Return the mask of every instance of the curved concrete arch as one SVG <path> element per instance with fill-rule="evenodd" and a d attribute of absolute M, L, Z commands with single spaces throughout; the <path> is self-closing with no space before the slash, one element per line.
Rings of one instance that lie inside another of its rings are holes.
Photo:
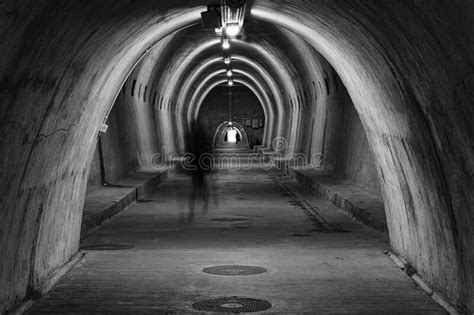
<path fill-rule="evenodd" d="M 133 70 L 123 87 L 125 93 L 119 97 L 118 101 L 115 106 L 119 106 L 120 110 L 124 112 L 121 129 L 124 131 L 122 137 L 126 137 L 125 143 L 127 143 L 127 152 L 134 152 L 127 155 L 131 163 L 139 169 L 143 171 L 153 171 L 153 156 L 158 152 L 166 154 L 174 150 L 160 150 L 163 148 L 170 148 L 170 137 L 171 139 L 168 117 L 154 115 L 154 109 L 150 102 L 155 99 L 145 101 L 144 97 L 139 97 L 136 92 L 134 97 L 131 94 L 131 87 L 134 82 L 148 82 L 152 77 L 156 76 L 159 69 L 155 65 L 158 60 L 173 39 L 176 32 L 160 40 Z M 152 98 L 152 89 L 150 88 L 149 98 Z"/>
<path fill-rule="evenodd" d="M 266 127 L 264 130 L 263 143 L 268 143 L 267 147 L 269 148 L 270 140 L 269 140 L 271 134 L 271 130 L 273 130 L 273 121 L 272 117 L 274 114 L 273 107 L 263 105 L 270 102 L 267 96 L 262 87 L 254 87 L 252 83 L 239 79 L 234 79 L 234 82 L 243 84 L 253 92 L 256 96 L 262 106 L 266 121 L 268 118 L 268 122 Z M 206 95 L 214 88 L 219 85 L 227 83 L 229 81 L 226 79 L 220 79 L 215 76 L 211 78 L 215 80 L 212 82 L 208 82 L 208 86 L 204 92 L 198 94 L 202 94 L 197 104 L 197 108 L 193 117 L 189 118 L 183 120 L 182 115 L 176 115 L 177 120 L 182 127 L 179 131 L 184 135 L 188 129 L 192 122 L 198 118 L 199 109 Z M 179 153 L 184 155 L 185 149 L 185 143 L 180 141 Z"/>
<path fill-rule="evenodd" d="M 276 99 L 276 107 L 277 115 L 275 116 L 276 120 L 276 125 L 278 129 L 277 137 L 286 137 L 291 127 L 285 124 L 285 115 L 287 112 L 283 103 L 280 98 L 281 96 L 279 92 L 274 85 L 270 85 L 271 92 L 272 92 Z M 253 82 L 255 82 L 255 80 L 250 73 L 236 68 L 233 72 L 242 74 L 245 77 L 249 79 Z M 290 114 L 293 108 L 289 108 Z"/>
<path fill-rule="evenodd" d="M 361 119 L 378 163 L 388 221 L 391 244 L 395 251 L 405 257 L 432 283 L 436 283 L 455 295 L 459 287 L 463 287 L 472 292 L 473 283 L 466 280 L 463 275 L 470 261 L 474 261 L 474 254 L 466 249 L 474 243 L 465 239 L 461 244 L 457 242 L 459 228 L 464 225 L 464 214 L 454 209 L 449 195 L 443 188 L 444 184 L 434 178 L 444 178 L 443 169 L 432 135 L 433 129 L 430 130 L 417 102 L 410 93 L 408 84 L 400 82 L 402 68 L 409 74 L 412 70 L 398 61 L 398 69 L 394 69 L 393 63 L 387 60 L 387 50 L 369 34 L 364 43 L 355 41 L 358 32 L 364 32 L 363 27 L 351 29 L 352 38 L 338 29 L 330 30 L 319 20 L 310 18 L 311 11 L 304 13 L 295 11 L 282 13 L 277 8 L 257 5 L 252 8 L 252 16 L 281 26 L 300 34 L 328 60 L 336 70 L 347 88 Z M 452 269 L 449 276 L 456 284 L 452 286 L 433 275 L 442 270 L 448 270 L 454 265 L 459 267 Z M 415 217 L 421 218 L 425 224 L 415 228 L 414 223 Z M 416 121 L 422 122 L 416 134 L 411 130 Z M 436 156 L 432 163 L 425 163 L 428 156 Z M 339 14 L 326 7 L 337 20 Z M 347 41 L 343 43 L 337 40 L 338 36 L 345 37 Z M 439 235 L 443 233 L 443 238 L 432 238 L 431 235 Z M 296 22 L 293 17 L 296 13 L 301 19 Z M 433 207 L 443 210 L 433 212 Z M 366 51 L 373 52 L 370 58 Z M 409 197 L 404 191 L 411 191 Z M 447 234 L 440 231 L 451 231 Z"/>
<path fill-rule="evenodd" d="M 270 145 L 271 141 L 269 138 L 272 133 L 273 123 L 274 119 L 273 118 L 275 113 L 270 106 L 271 103 L 268 99 L 268 97 L 264 91 L 263 87 L 260 85 L 258 85 L 260 92 L 258 92 L 253 88 L 251 88 L 254 93 L 259 99 L 260 103 L 264 105 L 263 107 L 266 112 L 266 118 L 270 128 L 265 128 L 264 136 L 263 139 L 267 139 L 262 142 L 266 145 L 267 149 L 271 149 Z M 247 61 L 250 65 L 254 66 L 256 71 L 260 74 L 268 75 L 266 71 L 260 66 L 252 60 L 246 57 L 239 55 L 233 54 L 233 58 L 240 61 Z M 206 89 L 206 91 L 202 92 L 203 97 L 198 101 L 194 116 L 195 118 L 199 110 L 200 105 L 205 96 L 214 86 L 211 88 Z M 189 86 L 192 86 L 192 82 L 195 76 L 192 76 L 189 80 L 189 85 L 187 84 L 183 87 L 182 91 L 188 91 L 194 90 L 196 93 L 196 89 L 189 88 Z M 264 104 L 268 104 L 269 111 L 267 114 L 267 110 Z M 262 95 L 266 96 L 264 102 Z M 250 88 L 250 84 L 244 84 L 246 85 Z M 181 100 L 178 104 L 183 104 Z M 273 94 L 274 95 L 280 95 L 279 93 Z"/>
<path fill-rule="evenodd" d="M 284 111 L 282 106 L 283 104 L 281 95 L 278 90 L 276 82 L 274 82 L 270 74 L 254 63 L 250 62 L 248 63 L 253 67 L 254 65 L 258 74 L 261 75 L 264 81 L 271 91 L 276 100 L 277 108 L 279 108 L 283 116 Z M 237 73 L 241 73 L 248 77 L 252 77 L 254 82 L 256 80 L 250 72 L 243 72 L 237 69 L 238 70 L 233 70 Z M 183 87 L 182 91 L 189 91 L 194 90 L 195 94 L 200 92 L 199 88 L 191 89 L 188 88 L 184 89 Z M 189 84 L 185 85 L 186 88 L 193 85 L 193 81 L 189 81 Z M 202 97 L 206 97 L 206 93 L 202 93 Z M 180 94 L 179 99 L 181 99 L 186 96 L 180 96 L 183 94 Z M 189 80 L 195 79 L 193 75 Z M 178 106 L 183 105 L 182 101 Z M 187 107 L 192 109 L 192 105 Z M 203 81 L 199 81 L 201 82 L 201 87 Z M 200 104 L 199 100 L 197 104 Z M 188 104 L 193 104 L 192 102 Z M 266 103 L 261 103 L 264 104 Z"/>
<path fill-rule="evenodd" d="M 263 139 L 267 139 L 266 138 L 265 134 L 269 132 L 268 130 L 272 130 L 273 126 L 274 119 L 273 118 L 275 114 L 273 109 L 270 105 L 265 106 L 265 104 L 269 104 L 270 101 L 266 95 L 262 87 L 254 82 L 249 82 L 241 79 L 235 78 L 234 82 L 242 84 L 251 90 L 255 94 L 263 108 L 265 119 L 269 121 L 268 126 L 265 130 Z M 200 97 L 196 104 L 194 112 L 188 122 L 197 119 L 201 105 L 205 98 L 209 93 L 213 89 L 217 86 L 221 84 L 227 83 L 227 80 L 221 80 L 217 79 L 215 82 L 209 83 L 207 88 L 202 92 Z"/>
<path fill-rule="evenodd" d="M 249 82 L 242 79 L 237 78 L 233 80 L 235 83 L 239 83 L 245 86 L 251 90 L 256 96 L 262 106 L 264 113 L 266 122 L 266 126 L 264 132 L 262 144 L 265 148 L 270 149 L 271 139 L 275 138 L 274 133 L 277 133 L 276 127 L 274 125 L 274 120 L 273 118 L 275 114 L 273 109 L 271 105 L 264 106 L 263 104 L 270 102 L 266 93 L 261 86 L 253 86 L 256 84 L 253 82 Z M 210 83 L 208 88 L 201 94 L 207 95 L 212 89 L 221 84 L 227 83 L 227 80 L 218 79 L 214 82 Z M 197 102 L 194 119 L 197 119 L 197 116 L 202 103 L 204 99 L 204 97 Z"/>
<path fill-rule="evenodd" d="M 205 43 L 200 44 L 198 48 L 196 48 L 183 58 L 175 58 L 176 61 L 174 63 L 170 62 L 170 66 L 178 64 L 177 68 L 173 70 L 174 74 L 170 77 L 164 76 L 161 81 L 166 85 L 160 90 L 164 91 L 163 96 L 165 98 L 170 95 L 174 95 L 175 90 L 169 88 L 170 86 L 174 87 L 179 86 L 178 82 L 181 80 L 182 74 L 186 73 L 186 69 L 188 69 L 194 60 L 201 54 L 210 48 L 221 43 L 218 39 L 213 39 L 215 40 L 210 40 Z"/>
<path fill-rule="evenodd" d="M 240 61 L 247 65 L 249 65 L 263 78 L 268 79 L 268 82 L 272 82 L 272 84 L 268 86 L 274 86 L 275 88 L 273 89 L 274 95 L 281 95 L 277 87 L 277 82 L 274 81 L 270 73 L 267 71 L 260 65 L 253 60 L 247 57 L 239 55 L 232 54 L 232 59 Z M 214 64 L 222 61 L 222 57 L 215 58 L 211 58 L 200 64 L 196 71 L 193 72 L 184 82 L 181 86 L 181 91 L 190 91 L 196 80 L 198 80 L 198 76 L 210 66 Z M 179 106 L 183 104 L 182 100 L 186 97 L 184 93 L 180 92 L 178 98 L 177 107 L 176 111 L 181 111 Z"/>
<path fill-rule="evenodd" d="M 197 101 L 197 103 L 195 103 L 191 100 L 195 99 L 193 98 L 192 97 L 190 102 L 185 102 L 182 100 L 187 98 L 186 97 L 182 92 L 179 97 L 180 101 L 179 103 L 178 101 L 178 106 L 186 104 L 188 104 L 188 109 L 189 115 L 196 117 L 197 114 L 199 110 L 200 105 L 202 101 L 207 94 L 212 88 L 208 88 L 203 93 L 201 87 L 203 87 L 205 83 L 194 89 L 187 88 L 183 88 L 182 91 L 191 91 L 193 90 L 194 95 L 201 95 L 201 96 Z M 263 106 L 265 111 L 268 112 L 268 111 L 265 106 L 268 106 L 273 103 L 267 101 L 263 102 L 261 99 L 260 101 Z M 194 85 L 192 81 L 194 77 L 191 77 L 189 83 L 184 86 L 187 87 Z M 274 82 L 268 82 L 267 85 L 271 86 L 275 84 Z M 263 91 L 263 87 L 260 83 L 259 85 L 259 89 Z M 267 80 L 271 80 L 271 77 L 267 75 L 268 76 L 264 79 Z M 277 97 L 276 101 L 277 100 L 276 104 L 282 103 L 281 102 Z M 274 96 L 278 96 L 279 94 L 278 92 L 277 94 L 273 94 Z M 273 116 L 274 111 L 272 109 L 271 112 Z M 269 119 L 273 121 L 274 120 L 269 117 L 266 118 Z M 278 90 L 274 89 L 272 90 L 275 92 Z M 176 111 L 180 111 L 179 107 Z M 201 81 L 201 83 L 204 82 L 208 82 L 206 81 Z M 191 119 L 193 118 L 187 118 L 189 119 L 187 120 Z M 194 115 L 193 113 L 194 110 Z"/>
<path fill-rule="evenodd" d="M 187 57 L 186 62 L 181 62 L 179 61 L 181 57 L 176 57 L 173 64 L 177 63 L 180 70 L 173 73 L 174 79 L 167 79 L 166 76 L 161 78 L 161 82 L 165 82 L 167 85 L 161 88 L 167 91 L 171 95 L 175 95 L 176 88 L 178 90 L 178 101 L 172 103 L 178 106 L 175 111 L 179 112 L 183 102 L 183 96 L 182 91 L 188 91 L 188 82 L 192 83 L 192 79 L 196 77 L 196 72 L 192 73 L 189 79 L 189 71 L 186 71 L 187 66 L 193 65 L 194 58 L 196 58 L 207 50 L 214 48 L 211 46 L 221 44 L 217 42 L 213 41 L 211 42 L 203 42 L 198 46 L 202 48 L 193 54 L 193 58 Z M 281 78 L 279 82 L 285 86 L 282 90 L 289 91 L 296 91 L 297 87 L 289 87 L 293 81 L 291 75 L 280 67 L 275 67 L 279 64 L 286 64 L 281 61 L 277 62 L 270 60 L 268 63 L 273 71 L 277 73 L 276 77 Z M 297 126 L 293 128 L 290 127 L 286 128 L 288 134 L 285 138 L 290 139 L 290 148 L 296 149 L 296 142 L 297 132 L 289 133 L 290 130 L 298 130 Z M 261 65 L 257 65 L 254 61 L 250 63 L 257 68 L 258 73 L 266 77 L 272 78 L 274 77 L 268 75 Z M 246 49 L 252 48 L 256 44 L 251 44 L 241 41 L 234 41 L 235 45 L 243 47 Z M 265 54 L 265 49 L 259 48 L 255 50 L 265 59 L 270 59 Z M 177 78 L 182 77 L 187 77 L 184 83 L 178 84 L 176 83 L 182 81 Z M 273 95 L 280 95 L 279 89 L 273 89 Z M 289 105 L 297 106 L 295 101 L 286 103 Z M 299 119 L 293 119 L 293 124 L 298 123 Z M 204 65 L 210 65 L 209 61 L 205 61 Z M 178 138 L 180 138 L 182 132 L 178 132 Z M 296 94 L 290 92 L 287 97 L 291 97 L 291 94 Z M 298 113 L 293 112 L 292 116 L 298 115 Z M 220 58 L 210 58 L 216 61 Z M 175 116 L 180 117 L 178 112 Z M 204 66 L 201 64 L 200 69 Z M 283 111 L 281 116 L 284 116 Z M 199 70 L 198 74 L 202 72 Z"/>
<path fill-rule="evenodd" d="M 303 65 L 297 70 L 304 84 L 306 81 L 306 91 L 310 91 L 307 96 L 303 89 L 303 93 L 299 92 L 305 100 L 303 104 L 310 106 L 315 109 L 310 111 L 303 123 L 306 127 L 301 126 L 297 128 L 297 139 L 300 139 L 301 152 L 309 157 L 316 154 L 324 154 L 324 137 L 319 135 L 324 135 L 324 124 L 314 124 L 314 118 L 311 116 L 326 117 L 328 104 L 324 100 L 323 93 L 317 98 L 318 94 L 315 89 L 317 83 L 323 81 L 323 72 L 327 71 L 326 66 L 327 61 L 311 46 L 302 38 L 297 34 L 285 28 L 276 26 L 289 42 L 291 47 L 298 47 L 299 58 L 303 58 Z M 304 133 L 305 127 L 313 131 L 309 137 Z M 316 99 L 315 103 L 312 102 Z"/>
<path fill-rule="evenodd" d="M 297 88 L 292 84 L 294 80 L 291 80 L 292 76 L 290 75 L 281 67 L 280 62 L 284 64 L 281 59 L 271 58 L 267 58 L 268 64 L 271 68 L 277 70 L 274 72 L 278 75 L 279 79 L 278 81 L 283 83 L 283 88 L 288 96 L 288 100 L 290 100 L 292 96 L 298 95 Z M 264 47 L 260 45 L 250 45 L 246 42 L 241 40 L 237 40 L 235 44 L 238 45 L 242 45 L 243 47 L 247 47 L 255 51 L 259 56 L 265 56 L 269 55 L 268 51 L 270 47 Z M 279 56 L 278 50 L 274 52 L 273 56 Z"/>
<path fill-rule="evenodd" d="M 92 160 L 99 129 L 110 111 L 125 80 L 134 67 L 156 42 L 173 32 L 199 20 L 203 6 L 197 6 L 191 9 L 170 10 L 164 14 L 156 14 L 153 23 L 145 22 L 146 28 L 142 25 L 124 22 L 116 34 L 122 39 L 108 37 L 108 28 L 98 30 L 91 26 L 91 18 L 80 21 L 88 27 L 79 29 L 79 35 L 66 27 L 60 32 L 70 34 L 69 41 L 60 36 L 45 42 L 40 28 L 29 30 L 30 37 L 29 47 L 41 53 L 24 58 L 25 64 L 31 64 L 28 58 L 38 63 L 38 58 L 44 58 L 42 73 L 50 73 L 50 85 L 43 91 L 34 86 L 26 85 L 11 87 L 11 91 L 15 91 L 24 97 L 9 100 L 11 110 L 3 118 L 10 121 L 19 121 L 33 140 L 28 142 L 23 141 L 24 136 L 19 133 L 2 141 L 2 146 L 19 148 L 16 158 L 3 162 L 2 168 L 8 171 L 2 175 L 10 183 L 7 194 L 11 196 L 10 201 L 2 205 L 2 212 L 9 213 L 10 219 L 18 223 L 2 230 L 0 251 L 11 258 L 0 262 L 1 274 L 9 274 L 14 284 L 5 279 L 0 280 L 0 309 L 6 309 L 17 299 L 25 296 L 27 288 L 36 289 L 59 266 L 63 264 L 76 253 L 79 245 L 80 226 L 89 166 Z M 20 231 L 24 231 L 31 222 L 18 219 L 17 207 L 26 208 L 22 215 L 29 218 L 38 218 L 37 233 L 25 235 L 20 241 L 16 236 Z M 59 16 L 53 6 L 43 16 L 43 27 L 54 29 L 60 24 L 57 20 Z M 24 201 L 19 194 L 23 189 L 29 189 L 31 199 L 43 204 L 44 211 Z M 5 70 L 15 52 L 11 51 L 1 64 L 0 69 Z M 24 73 L 27 69 L 23 66 L 8 72 Z M 42 135 L 55 135 L 40 143 L 33 139 L 42 139 Z M 23 25 L 6 33 L 16 34 L 23 29 Z M 24 112 L 29 112 L 36 122 L 31 124 Z M 93 4 L 86 4 L 73 14 L 78 14 Z M 165 17 L 156 24 L 156 17 Z M 24 26 L 32 20 L 23 20 Z M 24 174 L 22 178 L 18 178 L 19 172 Z M 102 50 L 94 47 L 104 45 Z M 109 46 L 103 43 L 108 38 Z M 48 182 L 45 187 L 40 181 Z M 25 265 L 19 261 L 29 261 Z"/>
<path fill-rule="evenodd" d="M 198 105 L 193 104 L 201 104 L 204 98 L 206 93 L 202 93 L 201 91 L 208 82 L 216 75 L 211 74 L 206 77 L 206 79 L 202 80 L 200 85 L 196 89 L 193 94 L 193 95 L 188 103 L 190 104 L 189 108 L 187 112 L 188 122 L 192 121 L 193 117 L 193 113 L 190 109 L 196 108 L 195 113 L 199 112 L 198 111 Z M 260 82 L 256 80 L 249 76 L 250 81 L 255 85 L 259 87 L 263 91 L 267 90 L 264 89 Z M 283 130 L 282 126 L 283 122 L 282 119 L 278 119 L 279 124 L 275 125 L 279 132 Z M 269 104 L 273 104 L 269 100 L 267 95 L 264 92 L 265 102 L 261 105 Z M 234 78 L 234 81 L 238 80 L 238 78 Z M 222 72 L 226 72 L 223 69 Z M 197 97 L 198 94 L 201 97 Z"/>
<path fill-rule="evenodd" d="M 219 138 L 224 138 L 224 132 L 229 128 L 228 123 L 228 121 L 225 121 L 218 126 L 215 131 L 214 134 L 212 142 L 212 147 L 215 148 L 219 148 L 219 144 L 220 140 Z M 237 130 L 241 137 L 241 143 L 243 143 L 237 147 L 241 148 L 245 148 L 248 149 L 249 147 L 249 143 L 247 134 L 244 129 L 239 123 L 233 122 L 232 128 L 238 129 Z"/>
<path fill-rule="evenodd" d="M 176 115 L 178 125 L 181 126 L 180 131 L 179 137 L 184 140 L 184 136 L 187 129 L 183 129 L 189 127 L 187 126 L 191 126 L 193 120 L 188 111 L 184 111 L 177 112 Z M 211 73 L 207 76 L 207 80 L 203 80 L 195 91 L 189 101 L 186 100 L 183 104 L 186 102 L 187 103 L 192 103 L 196 95 L 196 91 L 202 89 L 205 84 L 212 78 L 220 74 L 225 73 L 226 69 L 220 69 L 222 70 L 217 70 Z"/>
<path fill-rule="evenodd" d="M 299 115 L 301 115 L 300 111 L 292 109 L 292 123 L 295 128 L 289 127 L 288 129 L 288 133 L 286 137 L 288 139 L 289 149 L 290 147 L 289 153 L 295 153 L 297 146 L 296 142 L 297 142 L 298 135 L 297 131 L 299 130 L 298 125 L 300 119 Z M 268 73 L 262 66 L 251 59 L 242 55 L 233 53 L 232 56 L 233 59 L 244 62 L 246 64 L 250 65 L 262 76 L 268 78 Z M 191 85 L 195 78 L 195 73 L 189 78 L 188 78 L 183 86 L 182 91 L 187 91 L 190 84 Z M 283 82 L 292 82 L 291 77 L 285 73 L 286 74 L 281 74 L 287 78 Z M 274 88 L 272 89 L 273 95 L 280 95 L 279 90 Z M 204 67 L 211 64 L 206 62 L 200 66 Z M 217 62 L 223 58 L 216 58 L 212 60 Z M 292 106 L 298 106 L 295 101 Z M 289 130 L 295 130 L 290 135 Z M 270 86 L 276 86 L 276 83 Z M 201 73 L 201 67 L 199 73 Z M 272 80 L 274 78 L 269 78 Z"/>
<path fill-rule="evenodd" d="M 156 118 L 158 121 L 158 125 L 161 145 L 165 150 L 167 154 L 174 151 L 174 137 L 172 133 L 175 128 L 171 128 L 168 122 L 172 120 L 172 116 L 169 112 L 165 111 L 156 113 Z M 180 62 L 181 59 L 188 59 L 186 64 L 191 65 L 204 51 L 214 49 L 218 42 L 214 40 L 205 39 L 205 41 L 198 44 L 199 50 L 195 50 L 191 57 L 187 54 L 180 54 L 175 57 L 176 61 L 170 63 L 179 65 L 178 69 L 185 69 L 184 63 Z M 188 91 L 187 84 L 193 82 L 195 77 L 205 70 L 206 66 L 210 65 L 214 62 L 218 62 L 221 57 L 209 59 L 203 62 L 199 63 L 198 71 L 194 71 L 190 77 L 186 78 L 186 81 L 179 86 L 173 83 L 179 81 L 180 73 L 174 73 L 174 71 L 171 76 L 176 80 L 161 80 L 173 86 L 174 84 L 179 91 Z M 156 57 L 151 57 L 158 54 L 154 52 L 158 47 L 153 49 L 145 60 L 146 64 L 142 66 L 137 80 L 147 85 L 153 85 L 146 83 L 153 73 L 157 74 L 156 67 L 153 67 L 153 62 L 158 62 Z M 234 59 L 242 61 L 252 65 L 261 76 L 270 77 L 266 71 L 261 65 L 248 58 L 241 56 L 237 57 L 234 53 Z M 175 109 L 179 112 L 179 107 L 182 102 L 183 93 L 179 93 L 178 100 L 171 103 L 179 106 Z M 282 82 L 291 82 L 290 75 L 285 74 L 286 78 Z M 176 95 L 168 88 L 163 88 L 171 95 Z M 169 36 L 168 44 L 175 34 Z M 185 77 L 186 70 L 181 71 Z M 276 95 L 276 88 L 272 94 Z M 158 46 L 164 46 L 160 42 Z M 164 99 L 166 100 L 166 95 L 163 95 Z M 172 65 L 171 68 L 177 68 Z M 299 128 L 291 128 L 296 130 Z M 155 103 L 156 107 L 159 105 Z M 150 91 L 154 89 L 152 87 Z"/>
<path fill-rule="evenodd" d="M 212 50 L 215 46 L 220 45 L 220 42 L 215 42 L 215 40 L 211 42 L 207 41 L 201 42 L 199 45 L 199 51 L 194 52 L 191 56 L 187 55 L 184 62 L 180 61 L 182 57 L 178 56 L 170 64 L 179 64 L 178 70 L 174 70 L 171 81 L 166 75 L 160 79 L 167 84 L 160 89 L 167 91 L 168 94 L 173 95 L 175 94 L 177 88 L 183 85 L 177 83 L 183 79 L 179 79 L 187 76 L 189 72 L 185 70 L 192 68 L 190 67 L 197 58 L 207 50 Z M 233 40 L 233 44 L 245 50 L 252 50 L 265 60 L 267 60 L 266 63 L 270 65 L 272 70 L 280 80 L 276 80 L 285 87 L 281 90 L 290 91 L 296 91 L 296 87 L 290 87 L 292 80 L 290 79 L 292 76 L 284 72 L 279 64 L 285 64 L 282 59 L 276 62 L 267 56 L 265 49 L 261 48 L 258 44 L 245 42 L 238 40 Z M 294 94 L 297 92 L 288 94 Z"/>
<path fill-rule="evenodd" d="M 406 259 L 430 283 L 471 312 L 474 308 L 474 250 L 470 190 L 459 183 L 472 183 L 471 90 L 472 40 L 470 22 L 462 12 L 472 12 L 472 5 L 465 2 L 396 2 L 373 2 L 295 1 L 290 2 L 262 0 L 253 4 L 251 16 L 289 29 L 301 35 L 330 61 L 348 89 L 363 123 L 377 160 L 389 222 L 391 243 L 395 251 Z M 128 73 L 145 50 L 167 34 L 197 21 L 204 1 L 180 1 L 176 4 L 166 2 L 162 8 L 155 2 L 118 0 L 111 2 L 66 2 L 59 6 L 52 2 L 11 2 L 2 13 L 5 28 L 1 35 L 4 46 L 0 69 L 8 80 L 3 80 L 6 95 L 2 100 L 2 129 L 7 131 L 0 146 L 9 149 L 10 155 L 1 159 L 4 178 L 2 212 L 1 252 L 8 258 L 0 262 L 0 270 L 9 277 L 0 279 L 1 309 L 6 309 L 25 296 L 28 287 L 34 289 L 77 251 L 81 212 L 88 170 L 97 133 Z M 23 41 L 12 41 L 14 37 L 24 37 Z"/>

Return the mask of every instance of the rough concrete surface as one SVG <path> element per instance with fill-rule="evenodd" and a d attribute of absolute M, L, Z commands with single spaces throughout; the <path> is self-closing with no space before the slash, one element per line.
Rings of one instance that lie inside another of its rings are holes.
<path fill-rule="evenodd" d="M 235 83 L 247 86 L 259 101 L 265 117 L 261 150 L 281 155 L 304 154 L 307 163 L 313 155 L 324 157 L 334 168 L 334 173 L 357 187 L 382 195 L 392 250 L 410 264 L 426 281 L 463 313 L 474 312 L 474 277 L 473 144 L 474 38 L 472 34 L 474 1 L 425 0 L 413 1 L 251 0 L 246 13 L 244 36 L 231 40 L 230 51 Z M 9 310 L 26 297 L 35 295 L 52 273 L 66 263 L 78 250 L 87 184 L 102 183 L 104 175 L 95 152 L 103 122 L 111 125 L 108 134 L 103 135 L 105 181 L 112 180 L 133 171 L 153 171 L 171 160 L 181 158 L 189 141 L 190 122 L 197 117 L 204 99 L 216 86 L 227 83 L 220 40 L 213 30 L 202 31 L 199 21 L 209 1 L 195 0 L 136 0 L 94 1 L 6 0 L 0 6 L 0 176 L 0 254 L 0 311 Z"/>
<path fill-rule="evenodd" d="M 246 172 L 227 169 L 211 175 L 212 184 L 208 212 L 201 212 L 201 202 L 197 202 L 196 212 L 191 217 L 187 197 L 191 192 L 190 179 L 182 175 L 176 177 L 146 197 L 147 202 L 136 203 L 94 234 L 82 240 L 81 247 L 102 244 L 127 245 L 132 248 L 112 251 L 86 250 L 85 260 L 62 279 L 45 298 L 38 302 L 28 313 L 131 313 L 154 312 L 193 312 L 192 304 L 197 301 L 224 296 L 241 296 L 271 301 L 273 306 L 267 312 L 293 313 L 297 312 L 326 313 L 445 313 L 381 251 L 389 246 L 382 236 L 365 228 L 327 202 L 317 198 L 294 181 L 271 172 L 254 169 Z M 222 276 L 205 274 L 202 269 L 210 266 L 236 264 L 268 268 L 266 273 L 253 276 Z M 310 219 L 296 203 L 304 200 L 314 206 L 327 223 L 345 230 L 338 233 L 308 232 L 320 225 Z M 291 199 L 275 180 L 292 190 L 300 191 L 300 200 Z M 227 217 L 245 219 L 237 222 L 218 222 L 209 219 Z"/>

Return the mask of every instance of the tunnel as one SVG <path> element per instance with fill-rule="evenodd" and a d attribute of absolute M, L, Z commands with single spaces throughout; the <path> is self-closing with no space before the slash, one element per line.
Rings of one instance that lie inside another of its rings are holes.
<path fill-rule="evenodd" d="M 474 221 L 473 198 L 474 2 L 469 0 L 363 1 L 335 0 L 107 1 L 6 0 L 0 3 L 1 182 L 0 187 L 0 313 L 102 313 L 193 312 L 435 313 L 470 314 L 474 312 Z"/>

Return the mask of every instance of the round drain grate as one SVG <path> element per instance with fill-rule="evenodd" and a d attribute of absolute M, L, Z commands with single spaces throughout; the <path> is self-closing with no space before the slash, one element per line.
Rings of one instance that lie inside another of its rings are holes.
<path fill-rule="evenodd" d="M 193 308 L 200 311 L 213 312 L 226 312 L 230 313 L 251 312 L 257 312 L 266 310 L 272 307 L 271 303 L 267 301 L 249 298 L 239 297 L 224 297 L 210 300 L 206 300 L 197 302 L 192 305 Z"/>
<path fill-rule="evenodd" d="M 253 266 L 235 265 L 222 265 L 220 266 L 215 266 L 204 268 L 203 272 L 210 274 L 216 275 L 231 276 L 241 276 L 254 275 L 261 274 L 267 272 L 267 269 L 260 267 Z"/>
<path fill-rule="evenodd" d="M 209 220 L 211 221 L 228 222 L 237 222 L 248 221 L 248 219 L 244 218 L 227 217 L 224 217 L 220 218 L 213 218 Z"/>
<path fill-rule="evenodd" d="M 123 250 L 133 248 L 133 246 L 132 245 L 118 244 L 98 244 L 94 245 L 89 245 L 79 248 L 82 250 L 91 250 L 104 251 L 119 250 Z"/>
<path fill-rule="evenodd" d="M 314 229 L 308 230 L 308 232 L 312 232 L 329 233 L 344 233 L 351 232 L 350 230 L 338 229 L 333 229 L 317 228 L 318 229 Z"/>
<path fill-rule="evenodd" d="M 306 234 L 293 233 L 292 235 L 296 237 L 309 237 L 312 235 Z"/>

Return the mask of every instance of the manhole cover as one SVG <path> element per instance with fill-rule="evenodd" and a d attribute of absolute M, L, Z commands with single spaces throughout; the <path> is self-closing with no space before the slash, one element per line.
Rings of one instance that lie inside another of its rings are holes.
<path fill-rule="evenodd" d="M 99 251 L 116 250 L 123 250 L 133 248 L 133 246 L 132 245 L 118 244 L 98 244 L 94 245 L 89 245 L 79 248 L 82 250 L 95 250 Z"/>
<path fill-rule="evenodd" d="M 350 232 L 352 231 L 341 229 L 332 229 L 320 228 L 316 228 L 318 229 L 314 229 L 308 230 L 308 232 L 312 232 L 329 233 L 345 233 Z"/>
<path fill-rule="evenodd" d="M 267 269 L 260 267 L 253 266 L 235 265 L 224 265 L 220 266 L 215 266 L 204 268 L 203 272 L 210 274 L 216 275 L 233 276 L 238 276 L 255 275 L 265 273 Z"/>
<path fill-rule="evenodd" d="M 309 237 L 312 235 L 306 234 L 294 233 L 291 235 L 298 237 Z"/>
<path fill-rule="evenodd" d="M 233 222 L 248 221 L 248 219 L 244 218 L 227 217 L 224 217 L 220 218 L 213 218 L 209 220 L 211 221 L 228 222 Z"/>
<path fill-rule="evenodd" d="M 225 297 L 214 299 L 201 301 L 197 302 L 192 305 L 193 308 L 200 311 L 213 312 L 229 312 L 233 313 L 250 312 L 257 312 L 266 310 L 271 308 L 272 306 L 270 302 L 263 300 L 241 297 L 237 297 Z"/>

